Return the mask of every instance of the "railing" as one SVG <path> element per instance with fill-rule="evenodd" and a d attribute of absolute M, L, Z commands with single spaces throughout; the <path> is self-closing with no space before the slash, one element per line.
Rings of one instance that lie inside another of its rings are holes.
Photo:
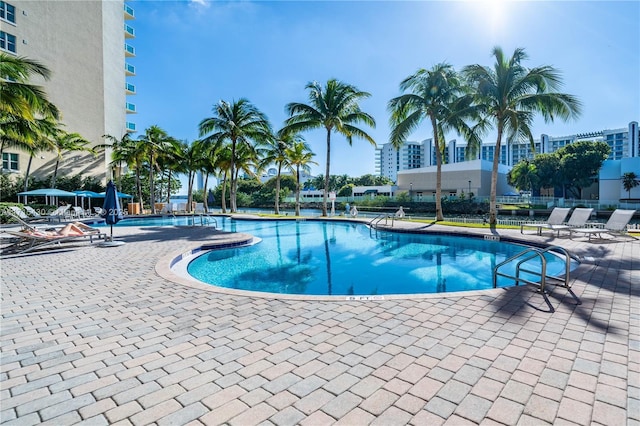
<path fill-rule="evenodd" d="M 196 219 L 200 219 L 198 221 L 200 226 L 209 226 L 213 225 L 214 229 L 217 229 L 218 226 L 217 221 L 215 218 L 207 214 L 194 214 L 189 216 L 190 226 L 196 226 Z"/>
<path fill-rule="evenodd" d="M 127 75 L 131 76 L 135 75 L 135 66 L 131 65 L 132 64 L 125 63 L 125 68 Z"/>
<path fill-rule="evenodd" d="M 379 226 L 381 221 L 383 220 L 385 221 L 384 225 L 387 226 L 390 218 L 391 222 L 391 227 L 393 227 L 395 218 L 395 214 L 394 214 L 384 213 L 386 214 L 382 214 L 375 217 L 370 221 L 369 221 L 368 225 L 370 232 L 370 237 L 375 229 L 377 235 L 378 226 Z"/>
<path fill-rule="evenodd" d="M 548 279 L 554 280 L 562 282 L 562 287 L 569 289 L 570 287 L 569 283 L 571 256 L 566 249 L 558 246 L 552 246 L 543 249 L 532 247 L 525 250 L 507 259 L 494 267 L 493 272 L 493 286 L 497 289 L 497 281 L 499 276 L 515 280 L 516 287 L 521 282 L 527 284 L 533 285 L 538 287 L 541 293 L 545 293 L 545 288 Z M 544 254 L 552 252 L 559 252 L 564 255 L 565 265 L 565 272 L 563 277 L 558 277 L 547 275 L 546 271 L 547 267 L 547 260 Z M 515 271 L 515 275 L 508 274 L 500 271 L 500 268 L 515 261 L 516 259 L 520 259 L 516 265 Z M 536 258 L 540 258 L 540 271 L 528 269 L 525 269 L 525 263 Z M 533 281 L 523 277 L 521 273 L 526 273 L 538 277 L 540 281 Z"/>

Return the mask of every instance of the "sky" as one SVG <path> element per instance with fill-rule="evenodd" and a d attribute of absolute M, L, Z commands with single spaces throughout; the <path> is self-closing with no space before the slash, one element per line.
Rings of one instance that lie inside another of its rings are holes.
<path fill-rule="evenodd" d="M 213 1 L 202 0 L 163 1 L 139 0 L 126 2 L 135 10 L 135 20 L 127 22 L 136 30 L 136 38 L 127 42 L 136 48 L 136 57 L 126 60 L 136 67 L 136 76 L 127 79 L 136 86 L 137 94 L 127 100 L 136 104 L 138 113 L 127 118 L 137 124 L 138 134 L 151 125 L 158 125 L 174 137 L 191 142 L 199 137 L 198 128 L 200 121 L 213 115 L 213 106 L 221 100 L 232 102 L 244 97 L 266 114 L 275 130 L 281 129 L 287 117 L 284 106 L 291 102 L 308 102 L 307 82 L 323 83 L 334 77 L 372 95 L 359 105 L 376 119 L 376 128 L 362 127 L 381 146 L 389 141 L 390 127 L 387 106 L 389 100 L 401 94 L 399 82 L 419 70 L 445 61 L 459 70 L 470 64 L 493 65 L 492 49 L 499 45 L 509 57 L 517 47 L 524 48 L 529 57 L 523 64 L 528 67 L 551 65 L 560 71 L 564 83 L 560 91 L 574 95 L 583 103 L 580 119 L 547 123 L 538 115 L 532 130 L 535 139 L 544 134 L 559 136 L 608 129 L 626 128 L 629 122 L 640 120 L 640 4 L 636 1 Z M 331 174 L 357 176 L 375 172 L 375 148 L 367 141 L 355 138 L 351 147 L 342 135 L 332 134 Z M 323 174 L 326 160 L 326 132 L 318 130 L 302 134 L 315 154 L 312 175 Z M 420 141 L 432 137 L 432 127 L 425 121 L 408 140 Z M 495 142 L 495 132 L 484 136 L 484 142 Z M 450 133 L 448 140 L 461 137 Z"/>

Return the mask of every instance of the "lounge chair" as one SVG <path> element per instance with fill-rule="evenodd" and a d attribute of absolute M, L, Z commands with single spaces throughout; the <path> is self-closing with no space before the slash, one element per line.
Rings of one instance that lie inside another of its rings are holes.
<path fill-rule="evenodd" d="M 41 220 L 44 218 L 40 217 L 31 217 L 26 214 L 22 209 L 16 206 L 7 206 L 7 213 L 15 219 L 17 218 L 21 220 L 21 221 L 28 222 L 37 220 Z"/>
<path fill-rule="evenodd" d="M 52 212 L 45 216 L 50 222 L 54 220 L 55 218 L 59 222 L 60 222 L 68 216 L 68 212 L 71 206 L 69 205 L 65 205 L 60 207 L 59 207 Z"/>
<path fill-rule="evenodd" d="M 77 223 L 69 224 L 64 228 L 55 230 L 45 230 L 33 228 L 25 229 L 18 231 L 5 230 L 4 232 L 14 237 L 17 241 L 3 249 L 2 253 L 26 253 L 34 250 L 68 241 L 76 241 L 82 239 L 88 238 L 92 244 L 94 237 L 98 239 L 105 239 L 106 234 L 102 233 L 99 229 L 93 228 L 78 222 Z M 70 230 L 65 228 L 73 228 Z"/>
<path fill-rule="evenodd" d="M 575 232 L 576 233 L 587 234 L 590 241 L 592 235 L 596 234 L 598 238 L 602 238 L 601 234 L 607 234 L 612 235 L 616 234 L 620 235 L 624 235 L 626 231 L 626 228 L 634 214 L 635 214 L 635 210 L 628 210 L 616 209 L 611 215 L 610 217 L 603 227 L 583 228 L 573 228 L 569 230 L 571 238 Z M 632 238 L 635 239 L 633 236 L 626 234 Z"/>
<path fill-rule="evenodd" d="M 71 208 L 71 217 L 74 218 L 84 218 L 85 216 L 85 212 L 83 208 L 78 206 L 74 206 L 72 207 Z"/>
<path fill-rule="evenodd" d="M 552 225 L 547 229 L 549 229 L 557 231 L 557 236 L 560 237 L 560 231 L 569 231 L 574 228 L 584 227 L 591 216 L 594 208 L 575 208 L 566 224 Z"/>
<path fill-rule="evenodd" d="M 546 222 L 535 222 L 525 223 L 521 225 L 521 232 L 522 234 L 525 227 L 530 227 L 537 228 L 537 235 L 541 235 L 543 229 L 553 230 L 552 226 L 559 225 L 564 223 L 571 209 L 569 208 L 563 208 L 555 207 L 552 211 L 548 218 Z"/>
<path fill-rule="evenodd" d="M 32 220 L 45 219 L 42 215 L 39 214 L 36 210 L 31 207 L 27 205 L 24 205 L 23 207 L 27 214 L 30 215 L 30 219 Z"/>

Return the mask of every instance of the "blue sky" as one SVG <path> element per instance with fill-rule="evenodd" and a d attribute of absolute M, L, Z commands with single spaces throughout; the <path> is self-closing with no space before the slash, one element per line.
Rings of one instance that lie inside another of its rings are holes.
<path fill-rule="evenodd" d="M 562 71 L 564 83 L 562 91 L 576 96 L 583 102 L 583 113 L 577 121 L 547 123 L 540 117 L 532 128 L 535 139 L 542 134 L 561 136 L 582 132 L 620 128 L 640 118 L 640 1 L 590 1 L 413 1 L 409 2 L 383 1 L 253 1 L 155 1 L 139 0 L 126 2 L 135 10 L 136 19 L 128 23 L 136 29 L 136 38 L 128 42 L 136 48 L 136 57 L 128 59 L 138 74 L 128 80 L 136 86 L 138 94 L 128 99 L 137 105 L 138 114 L 127 118 L 137 124 L 139 132 L 156 123 L 176 138 L 191 141 L 198 137 L 198 122 L 212 115 L 212 106 L 220 100 L 248 99 L 268 116 L 275 129 L 279 129 L 286 118 L 285 105 L 290 102 L 307 102 L 306 84 L 311 81 L 325 82 L 331 78 L 337 78 L 372 94 L 360 106 L 377 120 L 376 129 L 366 129 L 379 145 L 389 142 L 387 102 L 399 94 L 399 82 L 420 68 L 429 68 L 440 62 L 447 62 L 459 69 L 470 64 L 492 65 L 491 49 L 499 45 L 509 56 L 516 47 L 524 47 L 529 56 L 526 66 L 551 65 Z M 341 135 L 332 135 L 331 173 L 358 176 L 374 172 L 374 147 L 364 140 L 355 140 L 351 147 Z M 319 131 L 303 134 L 316 155 L 313 175 L 323 173 L 326 159 L 325 133 Z M 426 122 L 410 139 L 421 140 L 431 137 L 431 127 Z M 494 141 L 494 134 L 487 134 L 485 141 Z"/>

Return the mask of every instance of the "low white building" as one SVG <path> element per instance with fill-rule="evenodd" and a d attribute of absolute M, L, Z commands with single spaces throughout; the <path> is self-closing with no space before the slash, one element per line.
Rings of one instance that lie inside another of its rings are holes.
<path fill-rule="evenodd" d="M 618 205 L 621 199 L 640 199 L 640 186 L 631 189 L 630 193 L 624 189 L 622 176 L 626 173 L 633 172 L 640 180 L 640 157 L 624 158 L 617 160 L 611 160 L 605 161 L 599 173 L 599 203 L 602 205 L 607 204 Z"/>
<path fill-rule="evenodd" d="M 456 195 L 472 193 L 476 196 L 489 196 L 491 187 L 492 162 L 484 160 L 474 160 L 442 165 L 442 196 Z M 434 197 L 436 192 L 436 166 L 400 171 L 397 175 L 397 192 L 406 191 L 414 201 L 428 200 Z M 517 193 L 516 189 L 507 184 L 507 174 L 510 168 L 500 163 L 498 173 L 497 196 Z"/>

